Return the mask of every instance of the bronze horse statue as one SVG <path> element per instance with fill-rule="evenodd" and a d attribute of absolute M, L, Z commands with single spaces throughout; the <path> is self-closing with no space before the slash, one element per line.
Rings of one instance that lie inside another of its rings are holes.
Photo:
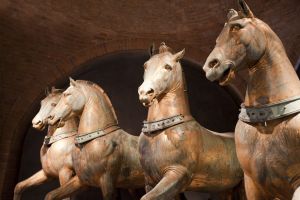
<path fill-rule="evenodd" d="M 181 65 L 179 61 L 184 55 L 184 50 L 174 54 L 169 47 L 162 43 L 157 54 L 153 55 L 153 48 L 151 51 L 151 57 L 144 65 L 144 81 L 138 90 L 140 102 L 148 108 L 148 115 L 139 138 L 139 145 L 140 161 L 145 173 L 146 189 L 146 193 L 141 200 L 159 200 L 174 199 L 181 191 L 188 190 L 219 193 L 228 199 L 233 188 L 237 186 L 242 180 L 243 174 L 236 155 L 233 133 L 221 134 L 208 130 L 201 126 L 191 115 L 188 102 L 184 77 Z"/>
<path fill-rule="evenodd" d="M 286 54 L 284 47 L 281 41 L 268 25 L 254 16 L 248 5 L 243 0 L 239 0 L 239 12 L 231 9 L 228 14 L 228 19 L 222 31 L 216 41 L 216 46 L 208 57 L 203 68 L 206 73 L 206 77 L 212 81 L 218 80 L 221 85 L 226 85 L 231 80 L 235 78 L 236 72 L 244 69 L 248 70 L 249 77 L 245 99 L 243 103 L 235 131 L 235 139 L 238 159 L 244 172 L 245 184 L 247 198 L 251 200 L 262 200 L 278 198 L 282 200 L 289 199 L 300 199 L 299 191 L 300 181 L 300 100 L 300 82 L 294 69 Z"/>
<path fill-rule="evenodd" d="M 74 138 L 77 133 L 78 119 L 72 117 L 66 121 L 64 126 L 59 128 L 49 125 L 47 135 L 41 148 L 40 152 L 40 156 L 42 167 L 42 169 L 33 175 L 29 178 L 17 184 L 14 191 L 14 200 L 19 200 L 23 191 L 24 191 L 30 187 L 39 185 L 47 181 L 57 178 L 59 179 L 60 185 L 64 185 L 67 182 L 73 177 L 75 173 L 73 169 L 73 164 L 71 154 L 72 149 L 74 145 Z M 50 113 L 58 102 L 62 95 L 62 90 L 52 88 L 51 93 L 47 92 L 47 96 L 41 102 L 41 107 L 38 113 L 32 121 L 33 127 L 39 130 L 43 130 L 47 125 L 47 120 Z"/>
<path fill-rule="evenodd" d="M 76 191 L 86 186 L 91 186 L 100 187 L 104 200 L 109 200 L 114 199 L 115 188 L 124 188 L 129 189 L 142 188 L 144 185 L 144 175 L 139 161 L 138 146 L 138 137 L 129 134 L 119 127 L 116 115 L 112 105 L 108 97 L 105 93 L 97 84 L 87 81 L 70 79 L 70 87 L 64 92 L 62 97 L 55 109 L 51 112 L 49 120 L 50 124 L 62 123 L 70 117 L 75 116 L 80 117 L 78 132 L 78 136 L 75 137 L 77 147 L 73 149 L 72 155 L 76 176 L 71 179 L 68 183 L 57 189 L 47 194 L 46 199 L 60 199 L 69 196 Z"/>

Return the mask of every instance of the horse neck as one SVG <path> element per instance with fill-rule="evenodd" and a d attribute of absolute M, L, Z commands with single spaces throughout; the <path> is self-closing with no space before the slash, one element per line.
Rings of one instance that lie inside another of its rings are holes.
<path fill-rule="evenodd" d="M 95 95 L 90 97 L 89 97 L 84 107 L 83 111 L 81 115 L 80 120 L 78 131 L 78 134 L 84 134 L 103 129 L 112 125 L 116 125 L 118 123 L 111 106 L 109 104 L 103 96 Z"/>
<path fill-rule="evenodd" d="M 154 121 L 174 116 L 180 114 L 187 116 L 191 115 L 188 100 L 185 80 L 183 72 L 182 73 L 182 77 L 179 82 L 176 83 L 169 91 L 156 101 L 149 107 L 147 120 L 150 121 Z"/>
<path fill-rule="evenodd" d="M 57 128 L 53 126 L 51 126 L 51 129 L 54 129 L 54 131 L 52 135 L 53 136 L 64 133 L 69 134 L 73 134 L 76 130 L 77 132 L 78 122 L 76 118 L 76 117 L 73 117 L 69 119 L 70 120 L 65 121 L 64 126 L 63 126 L 59 128 Z"/>
<path fill-rule="evenodd" d="M 280 40 L 271 29 L 267 35 L 266 33 L 267 41 L 266 49 L 264 54 L 255 66 L 251 67 L 249 71 L 249 79 L 246 93 L 245 102 L 245 106 L 259 106 L 267 104 L 274 103 L 300 95 L 300 83 L 297 75 L 290 61 L 287 56 L 283 46 Z"/>

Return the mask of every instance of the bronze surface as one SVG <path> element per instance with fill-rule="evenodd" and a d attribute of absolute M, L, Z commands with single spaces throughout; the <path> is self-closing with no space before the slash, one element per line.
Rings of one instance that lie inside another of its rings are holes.
<path fill-rule="evenodd" d="M 129 189 L 140 188 L 144 186 L 144 175 L 139 160 L 137 147 L 138 141 L 138 137 L 129 134 L 120 128 L 107 134 L 73 148 L 72 155 L 76 176 L 65 185 L 47 194 L 46 199 L 60 199 L 68 196 L 81 188 L 88 186 L 100 187 L 102 191 L 103 199 L 107 200 L 114 199 L 115 192 L 115 188 L 127 188 Z M 114 125 L 118 123 L 114 110 L 108 97 L 102 89 L 97 85 L 88 81 L 75 81 L 71 79 L 70 86 L 63 94 L 63 96 L 58 104 L 52 112 L 49 121 L 50 124 L 62 123 L 71 116 L 80 116 L 80 120 L 78 130 L 78 135 L 82 135 Z"/>
<path fill-rule="evenodd" d="M 45 144 L 42 145 L 40 152 L 40 156 L 42 167 L 42 169 L 27 179 L 17 184 L 14 191 L 14 200 L 20 200 L 23 192 L 30 187 L 36 186 L 44 183 L 55 178 L 59 178 L 60 185 L 62 185 L 69 181 L 75 174 L 73 167 L 73 163 L 71 153 L 74 146 L 74 132 L 77 132 L 78 122 L 76 118 L 72 117 L 66 121 L 64 126 L 59 128 L 49 125 L 47 135 L 48 137 L 57 136 L 62 134 L 69 135 L 69 137 L 60 140 L 53 143 L 49 146 Z M 39 112 L 32 121 L 33 127 L 39 130 L 44 129 L 47 125 L 47 120 L 48 116 L 58 102 L 62 95 L 61 91 L 52 88 L 51 94 L 47 94 L 47 97 L 43 99 L 41 103 L 41 107 Z"/>
<path fill-rule="evenodd" d="M 300 95 L 300 82 L 280 40 L 267 24 L 255 17 L 245 2 L 241 0 L 239 3 L 240 11 L 231 10 L 228 16 L 228 20 L 225 25 L 217 40 L 216 46 L 207 59 L 203 68 L 206 73 L 207 78 L 211 80 L 219 80 L 221 84 L 227 84 L 234 76 L 236 72 L 244 69 L 248 70 L 249 76 L 244 105 L 251 107 L 259 107 L 269 104 L 275 104 L 282 101 L 296 97 Z M 246 123 L 238 120 L 235 131 L 235 138 L 238 158 L 245 173 L 245 182 L 247 197 L 252 200 L 278 198 L 282 200 L 291 199 L 295 190 L 300 186 L 300 136 L 299 132 L 300 128 L 300 114 L 293 114 L 286 117 L 269 121 L 265 123 Z"/>
<path fill-rule="evenodd" d="M 231 137 L 216 133 L 206 129 L 197 123 L 191 116 L 186 93 L 184 77 L 179 60 L 184 56 L 184 50 L 175 54 L 171 53 L 171 49 L 162 43 L 159 50 L 159 54 L 153 55 L 144 65 L 145 70 L 143 83 L 138 90 L 141 103 L 145 106 L 149 107 L 147 121 L 155 121 L 168 118 L 180 114 L 189 120 L 166 129 L 157 131 L 150 134 L 142 133 L 139 138 L 139 143 L 140 161 L 145 172 L 146 182 L 146 190 L 147 194 L 142 197 L 142 200 L 167 199 L 172 199 L 183 190 L 195 190 L 209 192 L 225 192 L 229 191 L 242 181 L 242 171 L 239 165 L 236 155 L 234 142 L 232 132 Z M 226 198 L 224 194 L 222 198 Z"/>

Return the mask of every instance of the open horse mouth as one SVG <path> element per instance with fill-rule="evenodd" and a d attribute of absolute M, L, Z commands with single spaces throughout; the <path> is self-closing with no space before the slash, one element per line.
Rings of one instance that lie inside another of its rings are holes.
<path fill-rule="evenodd" d="M 142 101 L 143 106 L 148 107 L 149 107 L 153 104 L 154 100 L 154 98 L 149 101 Z"/>
<path fill-rule="evenodd" d="M 222 85 L 226 85 L 230 80 L 234 78 L 235 75 L 233 70 L 229 67 L 230 68 L 228 68 L 224 71 L 222 75 L 219 79 L 219 84 Z"/>

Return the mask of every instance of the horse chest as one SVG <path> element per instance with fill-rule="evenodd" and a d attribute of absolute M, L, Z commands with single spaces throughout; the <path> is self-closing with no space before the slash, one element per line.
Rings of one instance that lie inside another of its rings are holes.
<path fill-rule="evenodd" d="M 148 175 L 155 179 L 161 179 L 165 170 L 170 166 L 176 163 L 184 162 L 185 159 L 184 154 L 184 150 L 180 148 L 175 144 L 178 144 L 178 133 L 173 133 L 177 135 L 170 136 L 163 132 L 158 135 L 153 136 L 149 136 L 141 133 L 139 140 L 139 151 L 141 156 L 140 159 L 143 168 Z"/>
<path fill-rule="evenodd" d="M 297 138 L 297 131 L 293 131 L 289 128 L 283 127 L 279 125 L 272 129 L 273 130 L 269 134 L 263 133 L 262 129 L 239 121 L 236 128 L 236 135 L 235 137 L 237 154 L 242 167 L 246 174 L 252 178 L 261 187 L 270 193 L 276 193 L 276 191 L 286 191 L 291 189 L 291 180 L 300 175 L 300 170 L 291 170 L 296 166 L 300 167 L 300 157 L 295 155 L 300 152 L 299 147 L 297 147 L 300 143 L 299 134 Z"/>
<path fill-rule="evenodd" d="M 119 160 L 117 147 L 115 142 L 113 140 L 101 138 L 97 138 L 83 145 L 84 146 L 74 148 L 72 155 L 74 165 L 75 173 L 79 176 L 80 180 L 90 185 L 96 186 L 99 182 L 99 178 L 105 173 L 109 171 L 114 167 L 119 167 L 116 162 Z"/>

